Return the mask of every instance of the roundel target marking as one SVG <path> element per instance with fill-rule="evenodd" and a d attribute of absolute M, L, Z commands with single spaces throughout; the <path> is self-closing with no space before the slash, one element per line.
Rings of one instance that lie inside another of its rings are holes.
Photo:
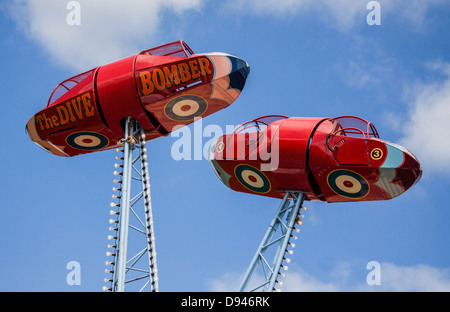
<path fill-rule="evenodd" d="M 166 116 L 171 119 L 177 121 L 188 121 L 200 116 L 205 112 L 207 108 L 207 104 L 206 100 L 199 96 L 193 95 L 183 95 L 178 97 L 177 97 L 168 102 L 164 109 Z"/>
<path fill-rule="evenodd" d="M 327 182 L 330 188 L 337 194 L 341 196 L 353 199 L 359 199 L 365 197 L 369 193 L 370 187 L 367 181 L 362 176 L 355 172 L 349 170 L 339 169 L 330 173 L 327 178 Z"/>
<path fill-rule="evenodd" d="M 69 135 L 66 139 L 66 143 L 70 146 L 77 149 L 82 150 L 95 150 L 103 148 L 109 145 L 109 139 L 105 136 L 101 134 L 93 132 L 78 132 Z"/>
<path fill-rule="evenodd" d="M 254 192 L 262 194 L 269 192 L 271 189 L 271 185 L 269 179 L 265 176 L 266 175 L 254 167 L 248 165 L 244 165 L 239 165 L 235 167 L 235 175 L 238 181 L 246 188 Z"/>
<path fill-rule="evenodd" d="M 219 153 L 223 151 L 225 146 L 226 145 L 222 142 L 221 142 L 219 143 L 218 143 L 216 147 L 216 151 Z"/>

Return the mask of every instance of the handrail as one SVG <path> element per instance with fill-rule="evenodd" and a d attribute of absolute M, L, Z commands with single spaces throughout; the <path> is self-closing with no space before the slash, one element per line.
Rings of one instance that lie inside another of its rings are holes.
<path fill-rule="evenodd" d="M 345 116 L 340 116 L 332 119 L 330 120 L 331 122 L 335 121 L 339 123 L 341 127 L 345 127 L 345 125 L 342 125 L 339 120 L 342 119 L 352 119 L 360 121 L 361 123 L 365 125 L 365 134 L 366 138 L 370 138 L 372 136 L 379 139 L 379 135 L 377 130 L 373 123 L 370 122 L 360 117 L 348 115 L 343 115 Z M 363 129 L 357 128 L 358 129 L 362 131 L 364 133 Z"/>
<path fill-rule="evenodd" d="M 348 128 L 343 128 L 336 131 L 332 134 L 333 136 L 340 132 L 351 130 L 356 130 L 356 133 L 360 132 L 363 136 L 364 140 L 366 137 L 366 135 L 361 129 L 353 127 L 346 127 Z M 355 133 L 353 132 L 348 132 L 351 133 Z M 346 133 L 345 136 L 347 136 Z"/>
<path fill-rule="evenodd" d="M 289 117 L 282 115 L 265 115 L 252 120 L 246 122 L 236 127 L 232 134 L 240 133 L 241 132 L 250 127 L 252 127 L 250 126 L 245 127 L 242 129 L 240 128 L 248 124 L 253 123 L 255 123 L 251 126 L 258 127 L 260 129 L 258 130 L 259 132 L 261 128 L 260 124 L 267 126 L 272 123 L 280 119 L 284 119 Z M 268 118 L 270 117 L 275 117 L 275 118 L 279 117 L 278 119 L 274 120 L 270 123 L 269 124 L 261 120 L 264 119 Z"/>

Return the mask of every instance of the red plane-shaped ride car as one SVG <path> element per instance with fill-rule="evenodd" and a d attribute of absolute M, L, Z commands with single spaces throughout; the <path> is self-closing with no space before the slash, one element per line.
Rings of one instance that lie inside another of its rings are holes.
<path fill-rule="evenodd" d="M 278 198 L 282 198 L 286 191 L 302 191 L 305 195 L 305 199 L 332 202 L 343 202 L 381 200 L 391 199 L 403 193 L 420 179 L 422 171 L 419 161 L 412 153 L 399 145 L 382 140 L 373 124 L 359 117 L 347 116 L 335 118 L 302 118 L 271 115 L 258 118 L 240 125 L 233 133 L 221 136 L 210 145 L 210 160 L 217 175 L 224 184 L 235 191 L 243 192 Z"/>
<path fill-rule="evenodd" d="M 60 83 L 51 94 L 47 106 L 32 117 L 26 125 L 26 131 L 33 141 L 50 153 L 61 156 L 74 156 L 118 147 L 124 135 L 124 126 L 126 117 L 133 117 L 145 131 L 145 141 L 168 135 L 174 128 L 192 123 L 196 117 L 204 117 L 229 106 L 236 100 L 243 88 L 250 70 L 248 64 L 241 59 L 224 53 L 215 53 L 195 54 L 185 42 L 177 41 L 144 51 L 116 62 L 95 68 Z"/>

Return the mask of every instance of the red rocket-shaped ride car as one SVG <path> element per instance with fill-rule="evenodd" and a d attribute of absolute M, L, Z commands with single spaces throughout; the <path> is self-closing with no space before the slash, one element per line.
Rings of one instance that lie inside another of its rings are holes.
<path fill-rule="evenodd" d="M 361 118 L 350 116 L 334 118 L 289 118 L 285 116 L 272 115 L 262 117 L 243 124 L 232 133 L 221 136 L 210 146 L 210 160 L 217 175 L 224 184 L 235 191 L 243 192 L 278 198 L 282 198 L 286 191 L 302 191 L 308 200 L 317 200 L 331 202 L 343 202 L 381 200 L 391 199 L 403 193 L 420 179 L 422 172 L 419 161 L 412 153 L 399 145 L 382 140 L 373 124 Z"/>
<path fill-rule="evenodd" d="M 196 117 L 204 117 L 225 108 L 234 102 L 244 87 L 249 71 L 248 63 L 238 58 L 224 53 L 195 54 L 185 42 L 179 41 L 150 49 L 113 63 L 98 67 L 64 81 L 55 88 L 48 101 L 47 106 L 32 117 L 26 125 L 26 130 L 32 141 L 51 153 L 60 156 L 74 156 L 119 147 L 119 140 L 123 138 L 125 117 L 133 117 L 145 131 L 145 140 L 151 140 L 168 134 L 176 127 L 192 123 Z"/>

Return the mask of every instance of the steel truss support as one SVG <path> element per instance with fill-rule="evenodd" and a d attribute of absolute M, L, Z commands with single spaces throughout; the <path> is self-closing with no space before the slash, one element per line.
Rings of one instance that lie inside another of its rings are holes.
<path fill-rule="evenodd" d="M 123 148 L 117 150 L 122 156 L 116 156 L 116 160 L 122 160 L 122 164 L 116 163 L 115 167 L 119 170 L 113 172 L 117 178 L 113 181 L 119 185 L 113 188 L 114 193 L 113 198 L 118 199 L 119 203 L 112 202 L 111 207 L 115 208 L 109 213 L 117 218 L 109 220 L 111 225 L 110 230 L 115 234 L 107 236 L 109 240 L 115 243 L 108 246 L 107 256 L 111 256 L 115 260 L 106 262 L 108 267 L 105 271 L 113 276 L 109 278 L 105 278 L 105 282 L 110 282 L 110 287 L 104 286 L 102 290 L 109 290 L 115 292 L 124 292 L 127 284 L 127 290 L 134 291 L 141 291 L 148 289 L 154 292 L 158 291 L 158 280 L 156 260 L 155 242 L 149 180 L 145 135 L 142 129 L 134 119 L 127 117 L 125 128 L 125 136 L 121 141 Z M 144 206 L 144 209 L 138 210 L 139 203 Z M 131 282 L 137 288 L 128 288 Z M 128 258 L 128 254 L 134 255 Z"/>
<path fill-rule="evenodd" d="M 292 254 L 293 250 L 288 250 L 288 247 L 295 247 L 295 244 L 289 242 L 291 238 L 298 239 L 292 234 L 295 224 L 301 225 L 302 221 L 300 211 L 301 208 L 307 209 L 302 206 L 304 199 L 303 193 L 299 191 L 287 191 L 269 227 L 264 236 L 246 273 L 239 290 L 241 292 L 248 291 L 261 291 L 266 292 L 279 291 L 279 289 L 275 289 L 277 283 L 281 285 L 277 278 L 285 275 L 279 271 L 282 267 L 287 271 L 287 266 L 283 264 L 283 260 L 287 263 L 291 261 L 285 257 L 286 253 Z M 261 274 L 264 280 L 261 283 Z M 258 275 L 254 276 L 258 269 Z M 250 290 L 246 289 L 252 287 Z"/>

